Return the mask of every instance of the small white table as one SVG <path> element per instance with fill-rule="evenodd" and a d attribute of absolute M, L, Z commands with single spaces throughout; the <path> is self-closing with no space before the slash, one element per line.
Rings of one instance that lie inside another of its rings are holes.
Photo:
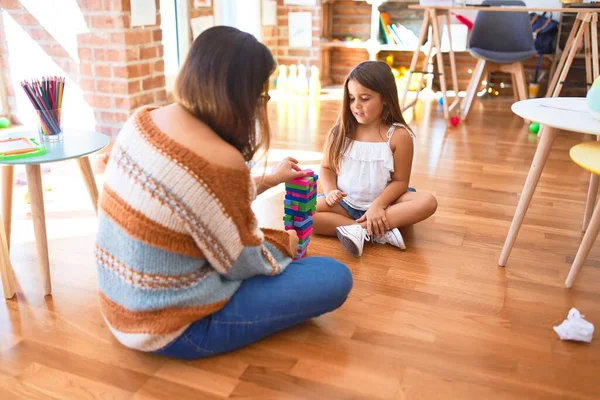
<path fill-rule="evenodd" d="M 40 156 L 0 162 L 2 169 L 3 184 L 2 189 L 3 205 L 2 210 L 3 224 L 0 228 L 4 230 L 0 235 L 0 272 L 5 296 L 8 300 L 13 297 L 15 293 L 12 268 L 8 253 L 10 245 L 14 165 L 25 165 L 31 205 L 31 211 L 39 260 L 45 295 L 51 295 L 51 288 L 50 269 L 43 197 L 43 188 L 41 178 L 41 164 L 49 163 L 73 159 L 77 160 L 95 210 L 97 213 L 98 191 L 90 162 L 87 156 L 103 149 L 111 142 L 109 137 L 97 132 L 67 129 L 64 133 L 64 141 L 50 143 L 43 142 L 47 149 L 47 153 Z M 1 135 L 0 138 L 16 137 L 23 136 L 37 138 L 37 132 L 24 130 L 20 131 L 15 130 L 6 135 Z"/>
<path fill-rule="evenodd" d="M 574 132 L 593 135 L 600 140 L 600 120 L 595 119 L 593 115 L 589 112 L 585 98 L 544 98 L 520 101 L 512 105 L 512 112 L 525 119 L 537 122 L 544 126 L 544 132 L 539 142 L 514 216 L 498 262 L 500 266 L 505 266 L 513 246 L 545 164 L 549 154 L 558 129 Z M 598 189 L 598 176 L 592 173 L 582 229 L 586 229 L 592 214 Z"/>

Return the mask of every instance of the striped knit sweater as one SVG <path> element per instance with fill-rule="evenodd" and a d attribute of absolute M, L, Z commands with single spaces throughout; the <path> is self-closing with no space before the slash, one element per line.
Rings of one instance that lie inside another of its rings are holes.
<path fill-rule="evenodd" d="M 104 187 L 99 201 L 99 223 L 95 250 L 101 311 L 112 333 L 125 346 L 143 351 L 158 350 L 181 335 L 190 324 L 221 309 L 238 289 L 242 280 L 258 275 L 277 275 L 290 263 L 292 257 L 288 234 L 281 230 L 259 229 L 250 205 L 257 192 L 249 171 L 216 166 L 172 140 L 154 125 L 150 115 L 151 106 L 139 110 L 127 121 L 118 137 L 106 170 Z"/>

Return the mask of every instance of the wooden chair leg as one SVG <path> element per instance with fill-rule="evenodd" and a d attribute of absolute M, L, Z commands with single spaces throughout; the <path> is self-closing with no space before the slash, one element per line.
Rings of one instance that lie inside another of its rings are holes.
<path fill-rule="evenodd" d="M 583 233 L 587 230 L 596 202 L 597 195 L 599 184 L 600 179 L 598 175 L 591 173 L 587 196 L 582 228 Z M 600 141 L 600 135 L 596 136 L 596 141 Z"/>
<path fill-rule="evenodd" d="M 508 232 L 498 263 L 501 266 L 505 266 L 530 203 L 549 154 L 556 134 L 555 129 L 551 127 L 547 127 L 544 135 L 540 141 L 537 148 L 526 180 L 525 185 Z"/>
<path fill-rule="evenodd" d="M 485 60 L 480 59 L 477 63 L 468 86 L 466 94 L 462 104 L 461 117 L 462 121 L 466 119 L 472 104 L 474 98 L 477 92 L 478 87 L 485 69 L 486 64 Z"/>
<path fill-rule="evenodd" d="M 566 288 L 571 288 L 588 256 L 591 249 L 600 231 L 600 201 L 596 206 L 589 226 L 583 238 L 575 258 L 565 282 Z"/>
<path fill-rule="evenodd" d="M 2 217 L 4 221 L 3 225 L 6 237 L 7 247 L 10 253 L 11 226 L 12 216 L 13 183 L 14 175 L 14 167 L 11 165 L 2 166 Z"/>
<path fill-rule="evenodd" d="M 6 299 L 10 299 L 14 297 L 15 293 L 14 276 L 11 261 L 10 263 L 9 251 L 7 243 L 7 237 L 5 233 L 4 229 L 0 229 L 0 277 L 2 284 L 4 295 Z M 2 218 L 0 216 L 0 224 L 3 224 Z"/>
<path fill-rule="evenodd" d="M 514 71 L 513 75 L 517 83 L 518 94 L 520 100 L 528 100 L 528 93 L 527 86 L 524 69 L 522 63 L 519 62 L 514 64 Z"/>
<path fill-rule="evenodd" d="M 513 68 L 513 78 L 517 83 L 519 98 L 522 101 L 528 99 L 528 93 L 527 82 L 523 66 L 524 65 L 520 62 L 514 64 Z M 524 122 L 529 125 L 530 121 L 525 118 Z"/>

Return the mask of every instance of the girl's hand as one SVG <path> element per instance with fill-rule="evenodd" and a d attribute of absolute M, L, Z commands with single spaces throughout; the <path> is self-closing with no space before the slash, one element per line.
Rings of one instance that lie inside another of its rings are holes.
<path fill-rule="evenodd" d="M 298 249 L 299 237 L 298 239 L 297 232 L 294 230 L 289 230 L 287 231 L 290 236 L 290 245 L 292 253 L 293 254 L 295 255 L 297 253 Z"/>
<path fill-rule="evenodd" d="M 291 157 L 287 157 L 276 165 L 272 167 L 272 172 L 275 177 L 278 181 L 280 183 L 286 182 L 296 178 L 306 177 L 306 173 L 302 171 L 298 165 L 298 161 Z"/>
<path fill-rule="evenodd" d="M 363 216 L 356 221 L 356 222 L 360 223 L 366 221 L 367 223 L 367 228 L 369 235 L 373 234 L 377 237 L 381 237 L 386 231 L 390 229 L 386 216 L 384 208 L 377 206 L 371 206 Z"/>
<path fill-rule="evenodd" d="M 326 203 L 331 207 L 340 202 L 343 198 L 347 196 L 347 194 L 339 190 L 338 188 L 327 193 L 325 197 Z"/>

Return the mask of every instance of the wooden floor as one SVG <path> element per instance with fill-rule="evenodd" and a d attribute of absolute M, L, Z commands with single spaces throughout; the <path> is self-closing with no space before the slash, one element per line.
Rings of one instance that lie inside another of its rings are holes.
<path fill-rule="evenodd" d="M 510 113 L 510 101 L 488 100 L 475 103 L 468 122 L 447 130 L 436 102 L 420 106 L 412 123 L 417 134 L 417 154 L 411 184 L 419 190 L 433 192 L 440 204 L 433 218 L 404 231 L 408 249 L 403 252 L 385 245 L 368 245 L 361 259 L 349 258 L 336 239 L 315 237 L 309 249 L 310 255 L 332 255 L 351 267 L 355 284 L 349 299 L 341 309 L 231 354 L 194 362 L 180 362 L 127 350 L 113 339 L 98 310 L 93 253 L 95 217 L 74 163 L 55 164 L 42 178 L 53 186 L 46 194 L 53 297 L 42 297 L 32 229 L 21 185 L 15 188 L 12 259 L 16 271 L 19 293 L 15 299 L 0 303 L 0 399 L 92 398 L 113 399 L 226 399 L 598 399 L 600 395 L 600 338 L 589 344 L 561 342 L 552 328 L 563 320 L 571 307 L 577 307 L 588 319 L 600 327 L 600 249 L 596 245 L 573 290 L 566 290 L 563 283 L 582 236 L 580 230 L 589 175 L 569 161 L 568 148 L 585 139 L 582 135 L 560 133 L 506 269 L 496 266 L 498 256 L 536 147 L 537 138 L 529 135 L 522 121 Z M 291 100 L 271 102 L 271 118 L 275 137 L 270 163 L 289 153 L 297 156 L 305 167 L 317 168 L 324 134 L 335 119 L 339 102 L 324 100 L 319 103 Z M 281 228 L 282 188 L 265 193 L 254 206 L 262 224 Z M 96 178 L 102 183 L 101 168 Z"/>

